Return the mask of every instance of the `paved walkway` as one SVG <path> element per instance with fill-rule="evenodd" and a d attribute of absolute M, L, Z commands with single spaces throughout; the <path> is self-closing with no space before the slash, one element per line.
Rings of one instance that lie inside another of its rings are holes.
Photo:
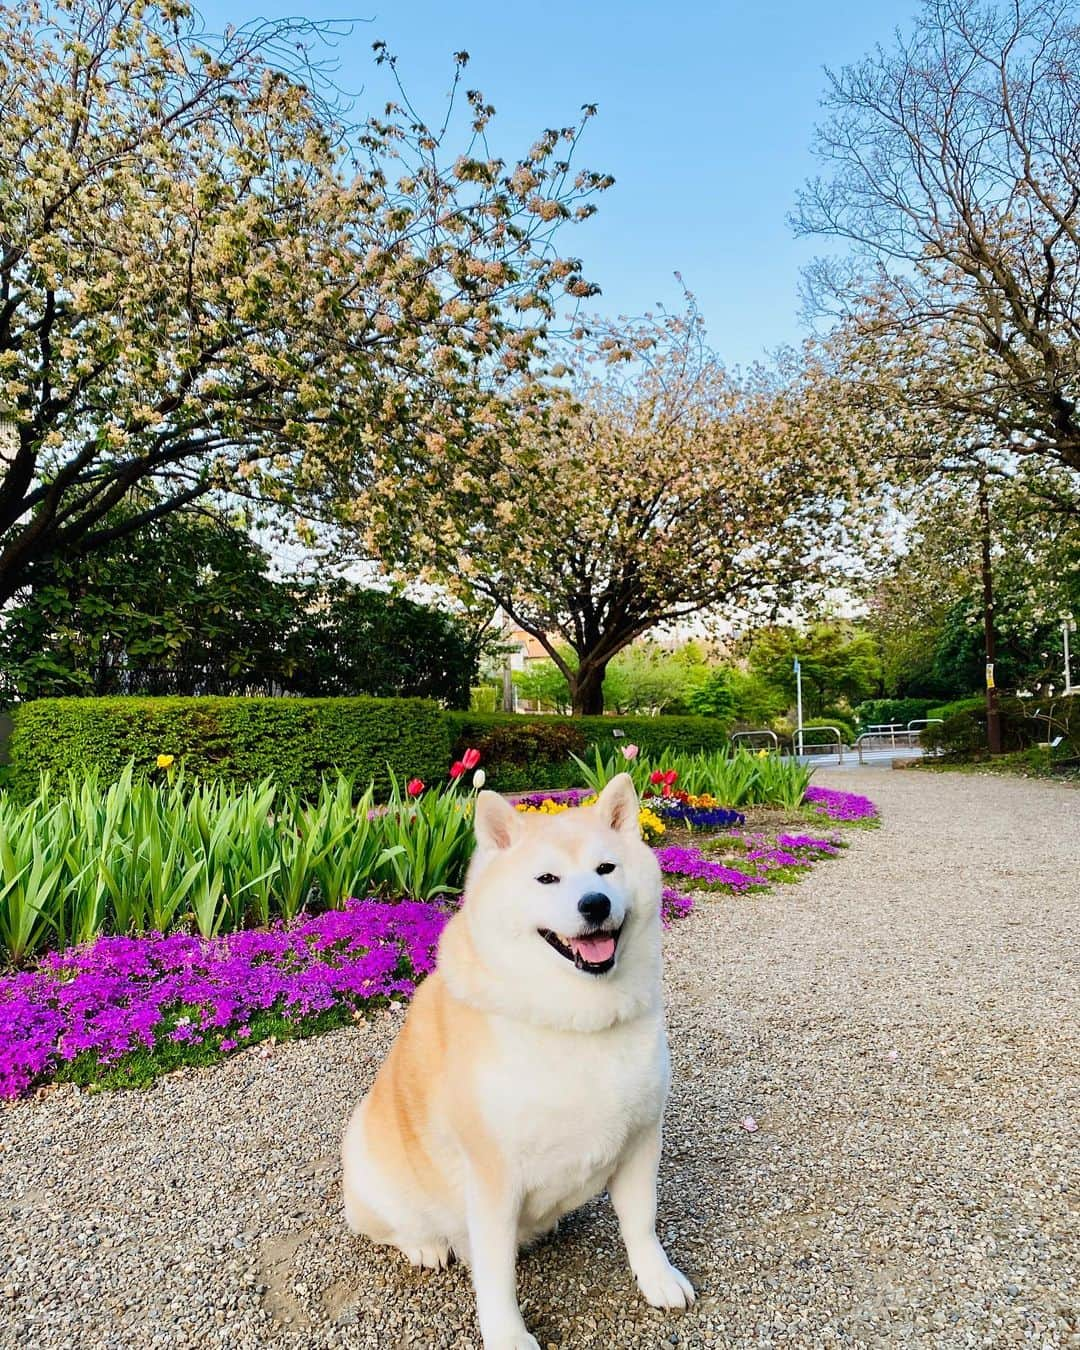
<path fill-rule="evenodd" d="M 669 1249 L 702 1293 L 692 1314 L 671 1318 L 648 1310 L 633 1292 L 607 1202 L 596 1201 L 521 1263 L 524 1313 L 544 1347 L 856 1346 L 914 1342 L 935 1347 L 1080 1345 L 1080 1238 L 1076 1209 L 1080 1088 L 1080 791 L 1018 780 L 875 770 L 818 779 L 874 795 L 886 812 L 883 830 L 854 834 L 850 851 L 799 886 L 758 899 L 711 901 L 669 935 L 667 969 L 676 1079 L 662 1182 L 661 1223 Z M 57 1093 L 0 1115 L 0 1346 L 93 1346 L 468 1347 L 477 1345 L 465 1272 L 421 1273 L 349 1239 L 338 1217 L 336 1143 L 348 1106 L 372 1076 L 401 1014 L 374 1025 L 239 1058 L 217 1070 L 169 1079 L 147 1095 Z M 761 1123 L 753 1134 L 738 1123 L 750 1114 Z"/>

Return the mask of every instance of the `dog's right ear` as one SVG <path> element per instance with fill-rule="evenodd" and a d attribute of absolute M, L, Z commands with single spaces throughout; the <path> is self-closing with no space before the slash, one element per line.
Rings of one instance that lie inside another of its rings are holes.
<path fill-rule="evenodd" d="M 509 847 L 517 836 L 520 823 L 518 813 L 510 803 L 496 792 L 486 790 L 480 792 L 476 798 L 474 824 L 478 849 L 485 852 L 503 850 Z"/>

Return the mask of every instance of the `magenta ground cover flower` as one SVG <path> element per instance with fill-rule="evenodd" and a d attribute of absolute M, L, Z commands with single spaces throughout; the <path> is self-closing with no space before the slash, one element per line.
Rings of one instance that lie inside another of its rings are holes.
<path fill-rule="evenodd" d="M 714 884 L 729 886 L 737 892 L 745 891 L 752 886 L 762 884 L 763 879 L 758 873 L 749 874 L 709 859 L 697 847 L 668 846 L 654 849 L 662 870 L 665 874 L 681 876 Z"/>
<path fill-rule="evenodd" d="M 815 808 L 818 814 L 826 815 L 829 819 L 850 822 L 877 819 L 879 814 L 876 806 L 869 798 L 857 794 L 816 786 L 809 786 L 805 791 L 804 800 Z"/>
<path fill-rule="evenodd" d="M 804 834 L 795 835 L 787 833 L 778 835 L 777 844 L 781 849 L 796 850 L 800 849 L 835 857 L 840 851 L 837 841 Z"/>
<path fill-rule="evenodd" d="M 671 887 L 665 886 L 662 891 L 661 912 L 661 918 L 664 928 L 669 928 L 674 920 L 686 917 L 694 907 L 694 899 L 692 895 L 681 892 Z"/>
<path fill-rule="evenodd" d="M 350 900 L 345 908 L 265 929 L 240 931 L 210 940 L 187 934 L 101 937 L 89 945 L 46 956 L 36 968 L 0 978 L 0 1098 L 14 1098 L 84 1052 L 105 1066 L 129 1052 L 166 1040 L 178 1046 L 198 1046 L 207 1042 L 228 1053 L 250 1038 L 252 1017 L 274 1010 L 293 1022 L 344 1005 L 360 1008 L 375 998 L 411 998 L 420 979 L 434 968 L 438 941 L 451 911 L 429 902 Z M 662 895 L 662 919 L 665 926 L 691 912 L 694 898 L 667 886 Z"/>
<path fill-rule="evenodd" d="M 38 1079 L 86 1051 L 107 1065 L 132 1049 L 153 1046 L 159 1035 L 194 1046 L 228 1032 L 220 1047 L 227 1050 L 250 1034 L 249 1018 L 272 1009 L 295 1021 L 346 1002 L 357 1006 L 377 997 L 410 997 L 419 979 L 433 968 L 438 940 L 448 913 L 437 905 L 407 901 L 392 903 L 367 899 L 350 901 L 344 909 L 305 918 L 293 925 L 243 931 L 208 940 L 185 934 L 98 938 L 91 945 L 48 956 L 37 968 L 0 979 L 0 1098 L 17 1096 Z"/>

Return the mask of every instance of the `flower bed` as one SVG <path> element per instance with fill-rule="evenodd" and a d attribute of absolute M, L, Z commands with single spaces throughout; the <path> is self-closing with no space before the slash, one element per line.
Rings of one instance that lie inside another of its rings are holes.
<path fill-rule="evenodd" d="M 343 1023 L 357 1009 L 393 998 L 410 998 L 419 979 L 433 968 L 438 938 L 448 911 L 432 903 L 353 900 L 344 909 L 264 929 L 242 931 L 211 939 L 180 933 L 136 937 L 101 937 L 88 945 L 45 957 L 36 968 L 0 979 L 0 1098 L 17 1096 L 36 1080 L 71 1066 L 89 1068 L 113 1064 L 133 1052 L 197 1046 L 223 1052 L 333 1011 Z"/>
<path fill-rule="evenodd" d="M 99 937 L 91 943 L 46 956 L 35 967 L 0 978 L 0 1099 L 17 1097 L 49 1077 L 110 1086 L 141 1085 L 179 1065 L 205 1063 L 271 1037 L 284 1038 L 344 1024 L 368 1008 L 411 997 L 419 980 L 434 967 L 438 938 L 454 903 L 349 899 L 342 909 L 207 938 L 184 932 Z M 678 844 L 655 848 L 664 876 L 680 883 L 663 886 L 661 917 L 665 927 L 691 912 L 700 893 L 744 896 L 796 878 L 813 865 L 842 851 L 841 834 L 747 832 L 730 826 L 702 839 L 702 847 Z M 843 823 L 874 823 L 878 814 L 871 801 L 851 794 L 819 789 L 811 800 L 817 811 Z M 559 810 L 588 801 L 589 792 L 560 793 Z M 542 810 L 557 794 L 542 794 L 524 808 Z M 741 813 L 723 812 L 741 823 Z"/>

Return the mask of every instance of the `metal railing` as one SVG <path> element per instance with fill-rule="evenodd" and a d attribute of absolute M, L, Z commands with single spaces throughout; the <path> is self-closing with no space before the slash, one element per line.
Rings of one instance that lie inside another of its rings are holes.
<path fill-rule="evenodd" d="M 839 763 L 843 763 L 844 747 L 841 729 L 835 726 L 824 724 L 811 727 L 799 727 L 795 733 L 795 753 L 802 758 L 806 753 L 807 747 L 805 739 L 806 735 L 824 732 L 833 733 L 827 742 L 821 743 L 814 742 L 809 746 L 811 750 L 828 750 L 828 752 L 837 754 Z M 835 744 L 835 750 L 831 749 Z"/>
<path fill-rule="evenodd" d="M 919 746 L 922 733 L 927 725 L 943 721 L 941 719 L 913 719 L 905 729 L 896 724 L 883 724 L 879 726 L 870 727 L 856 738 L 855 745 L 860 764 L 864 763 L 864 751 L 868 749 L 903 749 L 914 750 Z"/>
<path fill-rule="evenodd" d="M 730 739 L 733 744 L 741 739 L 760 738 L 767 738 L 771 739 L 774 750 L 779 750 L 779 740 L 777 734 L 770 729 L 753 730 L 736 732 L 731 735 Z"/>
<path fill-rule="evenodd" d="M 861 734 L 856 738 L 855 746 L 860 764 L 864 763 L 864 750 L 869 749 L 883 749 L 912 748 L 917 745 L 920 732 L 897 728 L 886 730 L 875 728 Z"/>

